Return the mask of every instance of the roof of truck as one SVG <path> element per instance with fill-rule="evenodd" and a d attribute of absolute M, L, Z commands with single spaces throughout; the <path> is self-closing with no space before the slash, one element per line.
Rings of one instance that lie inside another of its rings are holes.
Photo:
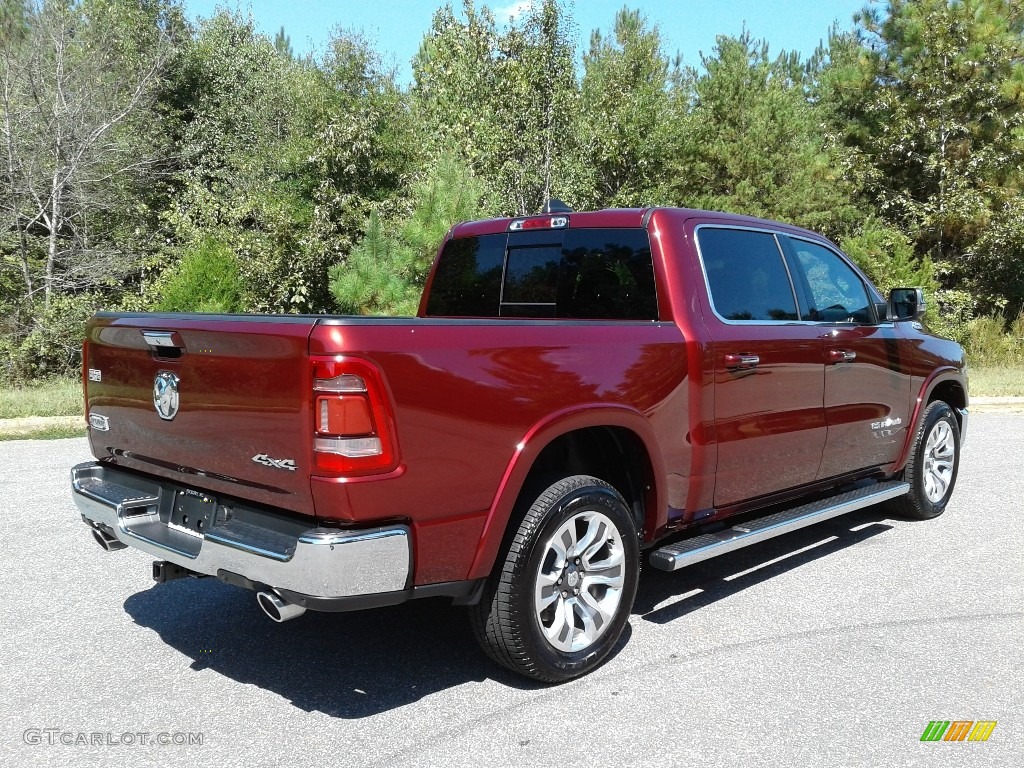
<path fill-rule="evenodd" d="M 452 228 L 450 237 L 457 238 L 503 233 L 514 229 L 518 226 L 517 222 L 533 222 L 539 224 L 544 220 L 556 221 L 564 218 L 564 222 L 554 223 L 551 228 L 592 228 L 596 227 L 617 228 L 644 227 L 655 211 L 667 211 L 680 216 L 684 219 L 697 218 L 734 223 L 742 223 L 754 226 L 764 226 L 775 229 L 781 228 L 794 233 L 800 233 L 822 239 L 820 234 L 786 223 L 733 213 L 685 208 L 647 207 L 643 208 L 613 208 L 591 211 L 545 213 L 513 217 L 504 217 L 459 223 Z M 542 225 L 538 228 L 547 228 Z"/>

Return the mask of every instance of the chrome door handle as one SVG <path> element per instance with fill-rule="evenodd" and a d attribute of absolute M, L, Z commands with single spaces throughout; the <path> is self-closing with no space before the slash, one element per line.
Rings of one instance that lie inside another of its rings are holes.
<path fill-rule="evenodd" d="M 749 369 L 757 366 L 760 361 L 758 355 L 726 354 L 724 358 L 725 367 L 729 369 Z"/>

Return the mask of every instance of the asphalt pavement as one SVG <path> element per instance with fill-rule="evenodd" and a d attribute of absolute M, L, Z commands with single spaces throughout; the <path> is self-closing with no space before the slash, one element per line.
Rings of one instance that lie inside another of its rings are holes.
<path fill-rule="evenodd" d="M 556 688 L 533 684 L 493 666 L 476 647 L 463 611 L 436 600 L 350 614 L 314 614 L 277 626 L 259 611 L 252 593 L 209 579 L 153 584 L 149 558 L 133 550 L 105 554 L 93 541 L 70 499 L 68 469 L 89 457 L 85 439 L 0 442 L 0 539 L 6 547 L 0 573 L 5 594 L 0 611 L 0 765 L 7 766 L 410 766 L 1022 766 L 1024 756 L 1024 414 L 995 411 L 974 414 L 955 496 L 943 517 L 925 523 L 895 519 L 881 506 L 855 513 L 671 574 L 645 570 L 631 622 L 613 658 L 593 675 Z M 933 721 L 996 721 L 988 741 L 921 742 L 922 732 Z"/>

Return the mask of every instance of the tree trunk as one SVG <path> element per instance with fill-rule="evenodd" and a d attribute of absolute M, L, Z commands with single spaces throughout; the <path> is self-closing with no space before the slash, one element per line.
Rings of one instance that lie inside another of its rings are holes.
<path fill-rule="evenodd" d="M 50 307 L 51 297 L 53 290 L 53 278 L 57 260 L 58 236 L 61 227 L 60 178 L 60 146 L 58 138 L 57 147 L 57 167 L 54 172 L 52 181 L 50 207 L 47 257 L 44 290 L 44 308 L 48 311 Z"/>

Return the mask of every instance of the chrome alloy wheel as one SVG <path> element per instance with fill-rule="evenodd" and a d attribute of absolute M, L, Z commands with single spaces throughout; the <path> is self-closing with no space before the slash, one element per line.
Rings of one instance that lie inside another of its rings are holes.
<path fill-rule="evenodd" d="M 542 555 L 535 585 L 534 608 L 542 633 L 550 645 L 559 651 L 570 652 L 586 649 L 598 640 L 610 624 L 618 609 L 625 580 L 625 561 L 623 543 L 620 532 L 610 519 L 601 512 L 591 510 L 580 512 L 567 519 L 542 546 Z"/>
<path fill-rule="evenodd" d="M 952 481 L 956 446 L 952 429 L 946 421 L 937 421 L 928 436 L 924 449 L 923 475 L 925 495 L 931 503 L 936 504 L 943 499 Z"/>

